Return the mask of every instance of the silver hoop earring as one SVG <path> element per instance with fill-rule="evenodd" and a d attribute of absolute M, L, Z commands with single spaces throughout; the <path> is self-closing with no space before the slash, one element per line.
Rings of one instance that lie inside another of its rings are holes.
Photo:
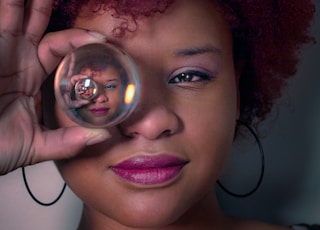
<path fill-rule="evenodd" d="M 26 176 L 25 167 L 22 167 L 22 173 L 24 184 L 26 188 L 28 193 L 33 200 L 38 204 L 42 206 L 51 206 L 58 202 L 62 196 L 64 192 L 66 187 L 66 183 L 64 183 L 64 184 L 61 191 L 57 197 L 56 199 L 55 199 L 51 202 L 46 202 L 48 203 L 43 202 L 36 198 L 34 194 L 32 192 L 28 184 L 27 178 Z"/>
<path fill-rule="evenodd" d="M 223 185 L 218 179 L 217 182 L 217 183 L 223 191 L 232 196 L 240 198 L 244 198 L 250 196 L 256 192 L 260 186 L 263 179 L 265 166 L 265 162 L 264 151 L 261 143 L 257 135 L 253 129 L 250 126 L 239 120 L 237 120 L 237 126 L 242 126 L 246 128 L 253 136 L 259 148 L 259 150 L 261 161 L 261 170 L 259 178 L 257 183 L 253 189 L 246 193 L 241 194 L 232 192 L 224 186 Z"/>

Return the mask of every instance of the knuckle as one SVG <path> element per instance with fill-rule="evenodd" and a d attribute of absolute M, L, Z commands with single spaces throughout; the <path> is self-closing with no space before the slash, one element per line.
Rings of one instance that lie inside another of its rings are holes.
<path fill-rule="evenodd" d="M 11 0 L 9 1 L 4 1 L 4 6 L 9 7 L 13 7 L 21 9 L 24 8 L 24 1 L 20 0 Z"/>
<path fill-rule="evenodd" d="M 38 7 L 34 7 L 33 10 L 34 11 L 43 15 L 49 17 L 51 16 L 52 8 L 51 6 L 40 6 Z"/>
<path fill-rule="evenodd" d="M 27 41 L 31 43 L 32 45 L 36 47 L 37 46 L 39 42 L 39 38 L 38 34 L 28 33 L 24 36 L 26 36 Z"/>
<path fill-rule="evenodd" d="M 6 40 L 8 38 L 17 38 L 21 36 L 22 34 L 20 30 L 8 29 L 3 29 L 5 28 L 1 29 L 0 30 L 0 38 Z"/>

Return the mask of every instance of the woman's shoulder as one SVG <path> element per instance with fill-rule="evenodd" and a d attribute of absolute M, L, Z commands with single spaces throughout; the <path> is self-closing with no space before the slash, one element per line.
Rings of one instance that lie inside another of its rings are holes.
<path fill-rule="evenodd" d="M 302 224 L 298 224 L 300 225 L 295 225 L 291 226 L 291 229 L 294 230 L 320 230 L 320 225 L 314 225 Z"/>
<path fill-rule="evenodd" d="M 234 218 L 232 226 L 233 225 L 232 229 L 243 230 L 253 229 L 262 230 L 292 230 L 292 228 L 285 226 L 276 225 L 268 223 L 252 220 L 235 219 Z"/>
<path fill-rule="evenodd" d="M 234 218 L 231 218 L 231 225 L 232 225 L 231 229 L 242 230 L 252 229 L 263 230 L 320 230 L 320 225 L 319 225 L 299 224 L 290 226 L 282 226 L 253 220 L 246 220 Z"/>

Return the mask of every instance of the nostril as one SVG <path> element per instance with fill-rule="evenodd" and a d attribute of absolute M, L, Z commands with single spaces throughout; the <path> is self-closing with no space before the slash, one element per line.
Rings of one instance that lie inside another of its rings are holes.
<path fill-rule="evenodd" d="M 161 135 L 156 135 L 156 134 L 155 132 L 153 136 L 149 135 L 148 138 L 149 139 L 155 139 L 163 137 L 168 137 L 172 135 L 174 133 L 169 129 L 166 130 L 159 134 Z M 139 132 L 124 132 L 124 135 L 129 138 L 136 138 L 140 136 Z"/>
<path fill-rule="evenodd" d="M 162 134 L 162 136 L 166 137 L 171 136 L 173 132 L 172 131 L 168 129 L 169 130 L 165 130 Z"/>
<path fill-rule="evenodd" d="M 171 110 L 166 107 L 167 106 L 151 105 L 148 110 L 144 109 L 132 114 L 127 120 L 123 122 L 119 125 L 121 133 L 125 136 L 131 138 L 144 138 L 150 140 L 154 140 L 158 138 L 172 136 L 178 130 L 180 125 L 178 116 Z"/>
<path fill-rule="evenodd" d="M 136 132 L 132 132 L 125 135 L 130 138 L 134 138 L 138 136 L 138 133 Z"/>

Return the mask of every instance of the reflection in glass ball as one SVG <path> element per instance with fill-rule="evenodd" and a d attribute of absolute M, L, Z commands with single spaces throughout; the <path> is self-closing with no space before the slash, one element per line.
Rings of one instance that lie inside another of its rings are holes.
<path fill-rule="evenodd" d="M 90 44 L 81 47 L 75 50 L 64 58 L 58 67 L 55 78 L 55 95 L 59 105 L 69 118 L 80 125 L 88 127 L 106 127 L 118 124 L 130 115 L 138 102 L 140 90 L 140 82 L 137 70 L 131 58 L 123 51 L 110 44 Z"/>
<path fill-rule="evenodd" d="M 81 79 L 75 83 L 75 91 L 77 99 L 92 100 L 95 98 L 98 93 L 98 87 L 97 85 L 92 79 L 88 78 L 83 78 L 85 79 Z"/>

